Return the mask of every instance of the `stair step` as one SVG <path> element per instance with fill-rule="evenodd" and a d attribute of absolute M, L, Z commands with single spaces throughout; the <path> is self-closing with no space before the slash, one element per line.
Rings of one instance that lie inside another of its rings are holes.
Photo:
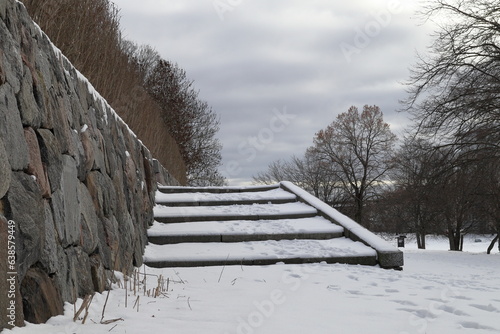
<path fill-rule="evenodd" d="M 310 263 L 318 262 L 375 265 L 377 260 L 377 253 L 371 248 L 366 246 L 360 242 L 355 242 L 343 237 L 329 240 L 296 240 L 260 241 L 229 243 L 188 243 L 165 245 L 148 244 L 144 258 L 145 265 L 158 268 L 167 267 L 221 266 L 226 265 L 268 265 L 282 262 L 287 264 Z"/>
<path fill-rule="evenodd" d="M 272 204 L 282 204 L 296 202 L 297 198 L 294 194 L 278 188 L 264 191 L 258 191 L 246 193 L 208 193 L 204 192 L 190 193 L 165 193 L 157 192 L 155 200 L 157 204 L 171 206 L 205 206 L 240 205 L 263 204 L 271 203 Z"/>
<path fill-rule="evenodd" d="M 163 205 L 171 207 L 188 206 L 217 206 L 240 205 L 267 204 L 284 204 L 297 202 L 297 199 L 273 199 L 265 199 L 229 200 L 217 200 L 197 201 L 173 202 L 166 200 L 157 200 L 156 203 L 158 205 Z"/>
<path fill-rule="evenodd" d="M 334 224 L 320 216 L 310 218 L 275 220 L 241 221 L 218 221 L 177 223 L 165 224 L 155 222 L 148 232 L 149 241 L 156 244 L 162 244 L 186 242 L 228 242 L 247 241 L 295 239 L 330 239 L 343 236 L 344 230 L 342 227 Z"/>
<path fill-rule="evenodd" d="M 212 193 L 216 194 L 229 193 L 255 192 L 267 191 L 274 189 L 279 189 L 279 185 L 277 184 L 275 185 L 259 186 L 237 187 L 193 187 L 171 186 L 159 186 L 158 190 L 163 193 L 197 193 L 201 192 L 206 193 Z"/>
<path fill-rule="evenodd" d="M 313 233 L 308 233 L 287 233 L 265 234 L 197 234 L 177 235 L 155 236 L 149 236 L 148 238 L 149 242 L 160 245 L 166 244 L 189 243 L 218 242 L 226 243 L 239 242 L 255 241 L 276 240 L 274 241 L 283 240 L 308 239 L 317 240 L 324 240 L 342 237 L 342 233 Z"/>
<path fill-rule="evenodd" d="M 201 221 L 220 221 L 243 220 L 287 219 L 307 218 L 317 216 L 317 209 L 299 202 L 294 203 L 278 204 L 231 205 L 227 206 L 205 206 L 183 207 L 173 207 L 158 205 L 154 208 L 154 216 L 156 221 L 163 223 L 190 222 Z"/>

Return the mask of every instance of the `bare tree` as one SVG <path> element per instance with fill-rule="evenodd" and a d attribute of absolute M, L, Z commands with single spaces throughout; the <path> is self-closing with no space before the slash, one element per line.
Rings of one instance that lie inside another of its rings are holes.
<path fill-rule="evenodd" d="M 486 229 L 487 227 L 488 232 L 494 232 L 496 235 L 491 242 L 486 252 L 489 254 L 500 237 L 500 169 L 498 168 L 500 161 L 499 157 L 483 157 L 480 160 L 479 173 L 476 186 L 479 194 L 479 199 L 477 209 L 481 214 L 481 219 L 485 220 L 487 224 Z M 500 243 L 499 241 L 498 246 L 500 252 Z"/>
<path fill-rule="evenodd" d="M 436 151 L 431 143 L 427 140 L 421 138 L 409 137 L 404 142 L 396 154 L 394 159 L 395 167 L 391 173 L 391 177 L 395 188 L 392 192 L 396 196 L 388 195 L 392 205 L 401 208 L 397 211 L 399 218 L 406 221 L 408 227 L 412 229 L 416 234 L 417 244 L 418 248 L 425 249 L 426 245 L 426 235 L 435 230 L 433 226 L 439 214 L 440 210 L 436 204 L 437 186 L 439 178 L 438 172 L 442 157 L 439 151 Z"/>
<path fill-rule="evenodd" d="M 306 152 L 302 158 L 293 155 L 289 160 L 278 160 L 269 164 L 267 171 L 259 173 L 253 177 L 255 183 L 266 184 L 273 184 L 282 181 L 290 181 L 296 184 L 326 203 L 339 210 L 343 210 L 349 198 L 343 189 L 337 173 L 333 172 L 331 164 L 327 163 L 319 158 L 314 150 L 310 148 Z"/>
<path fill-rule="evenodd" d="M 450 250 L 459 251 L 463 250 L 463 236 L 470 232 L 478 222 L 475 210 L 477 203 L 477 183 L 476 179 L 477 173 L 476 167 L 472 164 L 461 164 L 451 169 L 447 169 L 447 173 L 439 179 L 440 183 L 438 189 L 440 196 L 436 199 L 436 203 L 439 207 L 441 211 L 440 219 L 436 223 L 441 229 L 441 233 L 447 236 L 449 240 Z M 450 160 L 449 163 L 453 164 L 454 160 Z M 447 164 L 444 161 L 443 165 Z"/>
<path fill-rule="evenodd" d="M 361 114 L 355 106 L 351 106 L 347 112 L 338 115 L 337 119 L 324 129 L 319 131 L 315 136 L 313 149 L 315 153 L 325 164 L 332 165 L 345 192 L 349 194 L 353 202 L 353 218 L 363 224 L 363 210 L 366 201 L 374 198 L 383 186 L 387 172 L 392 166 L 391 158 L 396 137 L 391 131 L 389 125 L 383 121 L 383 115 L 378 106 L 365 105 Z"/>
<path fill-rule="evenodd" d="M 164 121 L 178 144 L 187 169 L 188 184 L 195 186 L 220 185 L 225 184 L 225 179 L 218 171 L 222 159 L 221 154 L 222 145 L 216 137 L 219 127 L 219 119 L 207 102 L 200 100 L 197 92 L 193 87 L 193 81 L 188 79 L 185 71 L 176 64 L 160 59 L 154 68 L 146 78 L 145 85 L 146 90 L 161 107 Z"/>
<path fill-rule="evenodd" d="M 419 132 L 430 135 L 437 135 L 446 144 L 464 145 L 472 147 L 479 143 L 482 149 L 489 149 L 498 152 L 500 144 L 500 43 L 500 4 L 494 1 L 484 0 L 434 0 L 427 5 L 422 14 L 428 19 L 439 19 L 440 15 L 447 19 L 440 26 L 440 30 L 435 33 L 435 40 L 430 49 L 430 56 L 422 56 L 413 68 L 409 83 L 409 96 L 405 102 L 405 108 L 415 116 Z M 482 132 L 482 136 L 468 136 L 472 132 Z"/>

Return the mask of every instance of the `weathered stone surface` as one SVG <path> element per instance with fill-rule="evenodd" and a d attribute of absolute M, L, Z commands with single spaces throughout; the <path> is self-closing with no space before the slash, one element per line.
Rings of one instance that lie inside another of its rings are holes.
<path fill-rule="evenodd" d="M 25 320 L 29 322 L 37 324 L 46 322 L 51 316 L 63 314 L 63 302 L 60 293 L 51 278 L 42 270 L 38 268 L 30 268 L 27 273 L 21 284 L 21 293 L 23 297 L 23 308 Z"/>
<path fill-rule="evenodd" d="M 13 172 L 12 177 L 11 186 L 7 194 L 7 199 L 11 209 L 12 217 L 6 217 L 16 222 L 16 240 L 18 272 L 21 279 L 29 268 L 38 261 L 41 253 L 44 246 L 43 242 L 45 213 L 43 200 L 38 186 L 32 177 L 22 172 Z"/>
<path fill-rule="evenodd" d="M 98 170 L 104 173 L 106 172 L 105 151 L 104 147 L 106 145 L 103 138 L 101 133 L 99 132 L 98 131 L 92 141 L 93 148 L 94 154 L 94 166 L 91 168 L 94 170 Z"/>
<path fill-rule="evenodd" d="M 54 274 L 54 279 L 59 290 L 61 295 L 62 300 L 72 303 L 76 302 L 77 296 L 77 285 L 76 270 L 74 265 L 70 265 L 70 259 L 76 255 L 72 246 L 62 251 L 61 260 L 58 267 L 58 271 Z"/>
<path fill-rule="evenodd" d="M 80 241 L 81 234 L 80 231 L 80 212 L 78 198 L 78 184 L 76 164 L 73 158 L 63 154 L 63 166 L 61 178 L 61 188 L 53 193 L 52 198 L 53 199 L 52 204 L 54 220 L 59 239 L 63 247 L 65 248 L 71 245 L 77 245 Z"/>
<path fill-rule="evenodd" d="M 58 238 L 53 217 L 52 209 L 47 199 L 44 204 L 45 217 L 44 226 L 44 247 L 41 254 L 40 262 L 45 270 L 50 274 L 56 273 L 59 270 L 60 262 L 63 261 L 63 255 L 62 257 L 63 250 L 58 241 Z"/>
<path fill-rule="evenodd" d="M 47 169 L 48 178 L 50 185 L 51 193 L 61 188 L 61 181 L 63 165 L 63 161 L 61 153 L 61 149 L 59 143 L 54 135 L 50 130 L 44 129 L 38 129 L 37 132 L 39 137 L 39 141 L 41 154 L 41 158 L 44 165 Z"/>
<path fill-rule="evenodd" d="M 106 289 L 106 271 L 101 260 L 101 257 L 97 254 L 90 256 L 91 274 L 92 280 L 94 288 L 95 291 L 102 292 Z"/>
<path fill-rule="evenodd" d="M 27 168 L 29 159 L 28 154 L 28 150 L 23 132 L 23 128 L 16 100 L 11 87 L 8 85 L 2 85 L 0 88 L 0 108 L 3 112 L 0 113 L 0 136 L 3 140 L 5 148 L 9 158 L 9 162 L 13 170 L 23 170 Z"/>
<path fill-rule="evenodd" d="M 2 139 L 0 137 L 0 199 L 3 198 L 9 188 L 11 179 L 11 168 L 8 159 L 7 153 L 4 146 Z"/>
<path fill-rule="evenodd" d="M 16 49 L 16 43 L 17 44 L 12 33 L 11 33 L 6 25 L 4 19 L 0 23 L 0 36 L 3 36 L 0 40 L 0 49 L 4 51 L 3 63 L 3 67 L 5 74 L 5 80 L 12 88 L 15 94 L 19 93 L 20 87 L 20 80 L 23 76 L 22 65 L 22 60 L 20 54 L 15 52 L 8 52 Z M 2 5 L 6 5 L 6 1 L 1 1 L 0 4 Z"/>
<path fill-rule="evenodd" d="M 0 4 L 0 19 L 1 17 L 3 21 L 6 17 L 7 3 L 6 1 L 5 1 L 1 1 Z"/>
<path fill-rule="evenodd" d="M 92 279 L 91 268 L 90 260 L 88 255 L 80 247 L 74 247 L 75 255 L 70 257 L 70 260 L 75 269 L 77 280 L 78 296 L 83 297 L 94 292 L 94 287 Z"/>
<path fill-rule="evenodd" d="M 113 187 L 113 183 L 110 177 L 106 174 L 96 171 L 94 171 L 88 174 L 86 182 L 87 186 L 93 200 L 94 207 L 99 217 L 109 217 L 113 214 L 116 207 L 116 196 Z"/>
<path fill-rule="evenodd" d="M 94 165 L 95 160 L 94 145 L 89 132 L 88 129 L 85 129 L 81 131 L 80 135 L 80 139 L 82 144 L 83 150 L 83 159 L 82 164 L 86 174 L 91 171 Z"/>
<path fill-rule="evenodd" d="M 106 265 L 106 258 L 102 257 L 107 269 L 113 269 L 117 268 L 112 268 L 112 264 L 116 266 L 116 261 L 117 255 L 119 251 L 119 239 L 118 222 L 113 215 L 110 219 L 104 218 L 102 219 L 105 235 L 105 242 L 107 246 L 106 248 L 111 253 L 109 254 L 111 262 Z M 107 255 L 106 252 L 102 252 L 102 255 Z"/>
<path fill-rule="evenodd" d="M 24 133 L 26 141 L 28 148 L 29 158 L 29 162 L 27 170 L 28 174 L 35 176 L 43 197 L 49 198 L 51 194 L 47 173 L 42 163 L 40 149 L 35 131 L 30 127 L 24 129 Z"/>
<path fill-rule="evenodd" d="M 116 205 L 113 212 L 116 219 L 120 222 L 124 220 L 125 216 L 128 211 L 126 196 L 125 192 L 124 175 L 120 173 L 117 173 L 112 176 L 113 191 L 116 199 Z"/>
<path fill-rule="evenodd" d="M 18 95 L 18 104 L 21 115 L 21 119 L 24 126 L 28 126 L 32 127 L 39 128 L 41 124 L 42 118 L 37 102 L 35 99 L 35 94 L 33 90 L 33 79 L 30 70 L 26 70 L 23 79 L 21 83 L 21 90 Z"/>
<path fill-rule="evenodd" d="M 78 196 L 81 215 L 80 229 L 81 231 L 80 245 L 87 254 L 92 254 L 98 245 L 98 218 L 95 211 L 92 199 L 88 190 L 83 183 L 78 183 Z"/>
<path fill-rule="evenodd" d="M 59 109 L 53 110 L 53 120 L 56 125 L 54 128 L 54 134 L 59 144 L 62 153 L 67 154 L 74 156 L 76 149 L 74 146 L 71 131 L 68 120 L 67 113 L 69 109 L 69 103 L 66 96 L 62 96 L 64 97 L 59 97 L 58 101 Z"/>
<path fill-rule="evenodd" d="M 115 269 L 124 272 L 130 272 L 132 268 L 132 262 L 129 260 L 133 259 L 134 250 L 135 230 L 134 226 L 133 221 L 129 213 L 126 213 L 122 219 L 118 221 L 118 236 L 119 240 L 118 247 L 119 247 L 115 257 L 116 265 Z"/>
<path fill-rule="evenodd" d="M 77 168 L 77 175 L 79 180 L 83 182 L 85 179 L 87 174 L 87 170 L 85 166 L 85 153 L 82 142 L 80 139 L 80 134 L 75 130 L 71 130 L 72 140 L 72 146 L 76 150 L 72 153 L 70 150 L 70 154 L 75 160 Z"/>
<path fill-rule="evenodd" d="M 6 74 L 4 68 L 5 68 L 4 61 L 3 52 L 4 51 L 0 50 L 0 85 L 4 85 L 2 84 L 6 83 Z"/>

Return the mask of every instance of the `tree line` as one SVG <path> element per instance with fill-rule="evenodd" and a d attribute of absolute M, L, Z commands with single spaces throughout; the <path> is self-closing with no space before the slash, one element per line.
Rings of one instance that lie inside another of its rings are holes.
<path fill-rule="evenodd" d="M 448 236 L 450 250 L 462 250 L 464 235 L 468 233 L 491 233 L 495 235 L 487 251 L 491 251 L 500 233 L 500 118 L 500 4 L 486 0 L 433 0 L 425 5 L 419 14 L 429 20 L 443 20 L 427 55 L 419 55 L 407 84 L 409 97 L 401 103 L 401 111 L 410 114 L 413 122 L 402 139 L 398 140 L 383 119 L 383 114 L 377 106 L 365 106 L 361 112 L 354 106 L 339 115 L 336 120 L 315 135 L 312 146 L 301 156 L 271 163 L 267 170 L 256 175 L 253 180 L 260 183 L 270 183 L 286 179 L 296 182 L 313 194 L 372 230 L 399 233 L 416 233 L 418 248 L 425 248 L 425 238 L 429 233 Z"/>
<path fill-rule="evenodd" d="M 220 153 L 222 146 L 216 136 L 219 129 L 219 118 L 207 102 L 200 99 L 193 81 L 188 78 L 186 72 L 175 63 L 164 59 L 149 45 L 139 45 L 123 38 L 121 33 L 119 9 L 109 0 L 22 0 L 32 17 L 53 42 L 63 53 L 86 77 L 151 151 L 156 158 L 182 183 L 196 186 L 223 185 L 225 180 L 218 170 L 222 159 Z"/>

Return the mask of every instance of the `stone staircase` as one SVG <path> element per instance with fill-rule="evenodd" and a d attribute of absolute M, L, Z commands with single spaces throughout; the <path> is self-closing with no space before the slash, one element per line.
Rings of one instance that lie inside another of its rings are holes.
<path fill-rule="evenodd" d="M 215 187 L 205 188 L 183 187 L 160 187 L 156 197 L 155 222 L 148 232 L 149 243 L 144 256 L 145 264 L 152 267 L 185 267 L 227 265 L 268 265 L 278 263 L 292 264 L 321 262 L 372 265 L 379 265 L 384 268 L 401 268 L 403 264 L 403 253 L 348 218 L 291 183 L 283 182 L 275 185 L 252 187 Z"/>

